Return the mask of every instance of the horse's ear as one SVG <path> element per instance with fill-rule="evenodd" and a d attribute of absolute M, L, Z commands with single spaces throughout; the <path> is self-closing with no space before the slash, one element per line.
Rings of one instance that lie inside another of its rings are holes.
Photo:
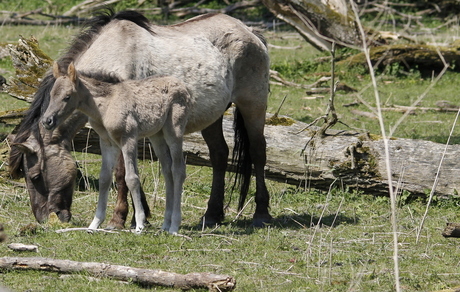
<path fill-rule="evenodd" d="M 28 137 L 27 140 L 21 143 L 12 143 L 11 145 L 12 147 L 16 147 L 23 153 L 31 154 L 36 153 L 40 151 L 40 146 L 38 142 L 34 136 L 32 135 Z"/>
<path fill-rule="evenodd" d="M 34 144 L 29 141 L 26 141 L 22 143 L 17 143 L 11 144 L 11 146 L 16 147 L 23 153 L 30 154 L 37 153 L 38 151 L 37 146 L 39 146 Z"/>
<path fill-rule="evenodd" d="M 73 62 L 72 61 L 69 65 L 68 70 L 68 75 L 73 83 L 76 83 L 77 75 L 77 73 Z"/>
<path fill-rule="evenodd" d="M 53 75 L 56 79 L 61 75 L 60 72 L 58 63 L 55 61 L 53 64 Z"/>

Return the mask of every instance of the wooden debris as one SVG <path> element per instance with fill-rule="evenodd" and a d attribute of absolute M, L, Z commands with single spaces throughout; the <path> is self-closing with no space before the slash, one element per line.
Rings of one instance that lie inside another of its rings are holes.
<path fill-rule="evenodd" d="M 18 13 L 11 11 L 1 11 L 0 13 L 8 15 L 0 20 L 3 25 L 38 25 L 42 26 L 47 25 L 60 25 L 81 24 L 86 20 L 80 18 L 55 15 L 51 15 L 43 12 L 42 8 L 23 13 Z M 39 16 L 35 19 L 30 16 Z"/>
<path fill-rule="evenodd" d="M 442 231 L 442 236 L 447 237 L 460 237 L 460 223 L 446 223 L 446 226 L 443 232 Z"/>
<path fill-rule="evenodd" d="M 268 44 L 268 47 L 271 48 L 277 49 L 294 50 L 300 49 L 303 47 L 299 45 L 300 46 L 291 47 L 283 46 L 279 46 L 271 44 Z"/>
<path fill-rule="evenodd" d="M 38 252 L 38 246 L 36 245 L 28 245 L 20 243 L 12 243 L 8 245 L 8 248 L 12 249 L 14 251 L 27 251 Z"/>
<path fill-rule="evenodd" d="M 6 233 L 5 235 L 3 224 L 0 224 L 0 242 L 6 241 L 7 237 Z"/>
<path fill-rule="evenodd" d="M 377 119 L 377 116 L 373 113 L 371 112 L 367 112 L 353 109 L 349 111 L 351 112 L 351 113 L 356 116 L 361 116 L 372 119 Z"/>
<path fill-rule="evenodd" d="M 458 44 L 453 44 L 450 46 L 432 46 L 420 44 L 398 44 L 394 45 L 391 45 L 375 47 L 370 47 L 370 57 L 373 65 L 381 69 L 392 64 L 399 64 L 407 70 L 416 68 L 421 71 L 426 70 L 430 72 L 435 71 L 439 71 L 444 68 L 445 62 L 455 71 L 459 71 L 460 59 L 460 52 L 458 49 Z M 339 62 L 338 65 L 341 66 L 354 67 L 358 65 L 365 67 L 367 65 L 364 53 L 359 53 Z"/>
<path fill-rule="evenodd" d="M 210 291 L 229 291 L 235 288 L 236 282 L 233 277 L 226 275 L 220 275 L 208 273 L 198 273 L 180 274 L 159 270 L 136 268 L 125 266 L 94 262 L 81 262 L 48 258 L 34 257 L 4 257 L 0 259 L 0 269 L 23 270 L 31 270 L 48 271 L 64 273 L 80 273 L 85 272 L 92 276 L 103 277 L 107 277 L 119 280 L 138 283 L 139 284 L 149 286 L 163 286 L 186 290 L 191 289 L 201 289 L 206 288 Z"/>

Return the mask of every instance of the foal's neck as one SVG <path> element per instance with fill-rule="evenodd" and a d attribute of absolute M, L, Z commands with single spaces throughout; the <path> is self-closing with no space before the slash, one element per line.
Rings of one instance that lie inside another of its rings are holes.
<path fill-rule="evenodd" d="M 81 101 L 78 109 L 85 114 L 90 118 L 94 120 L 101 120 L 103 115 L 104 115 L 111 100 L 112 94 L 112 84 L 87 77 L 81 77 L 80 79 L 78 91 L 81 97 Z"/>

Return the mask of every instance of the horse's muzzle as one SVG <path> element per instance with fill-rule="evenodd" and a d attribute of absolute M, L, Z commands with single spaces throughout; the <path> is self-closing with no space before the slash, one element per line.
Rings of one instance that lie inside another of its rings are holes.
<path fill-rule="evenodd" d="M 48 130 L 53 130 L 55 128 L 56 124 L 56 118 L 53 116 L 45 117 L 47 116 L 43 117 L 42 122 L 43 126 Z"/>

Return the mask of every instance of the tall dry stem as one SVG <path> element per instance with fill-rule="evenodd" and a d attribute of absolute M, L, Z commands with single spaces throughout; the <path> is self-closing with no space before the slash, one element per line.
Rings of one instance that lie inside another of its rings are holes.
<path fill-rule="evenodd" d="M 396 213 L 396 195 L 394 191 L 391 172 L 391 167 L 389 149 L 389 140 L 387 137 L 381 107 L 381 102 L 374 70 L 371 60 L 368 47 L 366 43 L 366 35 L 360 20 L 356 5 L 354 1 L 350 1 L 351 6 L 355 16 L 357 24 L 361 34 L 363 42 L 363 47 L 362 49 L 365 55 L 366 61 L 368 65 L 373 86 L 377 109 L 378 119 L 384 144 L 385 154 L 385 162 L 386 166 L 391 206 L 391 218 L 393 238 L 393 252 L 394 272 L 395 288 L 397 292 L 401 291 L 399 278 L 398 241 L 398 233 Z"/>

